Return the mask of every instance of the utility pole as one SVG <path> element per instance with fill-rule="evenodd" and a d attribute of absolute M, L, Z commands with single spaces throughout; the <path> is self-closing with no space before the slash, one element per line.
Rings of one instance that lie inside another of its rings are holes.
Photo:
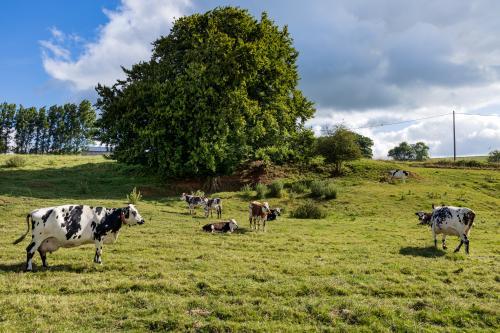
<path fill-rule="evenodd" d="M 454 156 L 454 163 L 456 160 L 456 145 L 455 128 L 455 112 L 453 109 L 453 140 Z"/>

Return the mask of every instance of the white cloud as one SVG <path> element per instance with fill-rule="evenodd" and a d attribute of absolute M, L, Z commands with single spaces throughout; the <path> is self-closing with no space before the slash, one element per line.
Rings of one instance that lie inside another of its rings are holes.
<path fill-rule="evenodd" d="M 99 29 L 99 35 L 96 41 L 84 44 L 84 52 L 71 61 L 69 50 L 59 43 L 63 43 L 66 35 L 55 27 L 51 28 L 52 40 L 40 42 L 43 48 L 43 65 L 46 71 L 51 77 L 68 83 L 77 90 L 86 90 L 91 89 L 99 83 L 110 85 L 118 79 L 125 78 L 120 66 L 129 67 L 135 63 L 149 59 L 151 52 L 151 43 L 162 35 L 167 35 L 174 19 L 183 16 L 185 10 L 190 4 L 190 0 L 122 0 L 121 5 L 115 10 L 104 10 L 110 21 Z M 72 34 L 66 38 L 75 41 L 81 41 L 77 35 Z"/>

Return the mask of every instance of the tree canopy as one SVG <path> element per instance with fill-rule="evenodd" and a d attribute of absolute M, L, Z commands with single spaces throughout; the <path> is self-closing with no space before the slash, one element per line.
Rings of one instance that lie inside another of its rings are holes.
<path fill-rule="evenodd" d="M 409 144 L 406 142 L 402 142 L 397 146 L 388 151 L 388 156 L 393 158 L 394 160 L 405 161 L 412 160 L 421 161 L 425 160 L 429 158 L 429 147 L 423 142 L 418 142 L 414 144 Z"/>
<path fill-rule="evenodd" d="M 22 154 L 29 153 L 41 154 L 46 153 L 77 153 L 85 149 L 95 133 L 95 111 L 88 100 L 84 100 L 79 105 L 68 103 L 61 106 L 53 105 L 48 110 L 44 107 L 38 109 L 34 107 L 25 108 L 21 104 L 18 108 L 15 104 L 0 103 L 0 153 L 11 151 Z"/>
<path fill-rule="evenodd" d="M 325 157 L 326 162 L 335 164 L 335 174 L 341 174 L 342 170 L 342 163 L 346 161 L 355 160 L 362 157 L 362 152 L 357 140 L 358 140 L 358 135 L 342 126 L 337 126 L 336 128 L 328 131 L 327 135 L 319 137 L 317 140 L 317 153 Z"/>
<path fill-rule="evenodd" d="M 305 156 L 312 140 L 312 131 L 305 129 L 304 122 L 314 114 L 314 108 L 297 87 L 299 79 L 296 62 L 298 56 L 286 27 L 280 29 L 264 12 L 258 21 L 245 10 L 231 7 L 221 7 L 203 14 L 196 14 L 176 20 L 169 35 L 160 38 L 154 42 L 152 58 L 124 70 L 127 79 L 118 81 L 111 87 L 98 85 L 96 89 L 100 97 L 96 105 L 102 112 L 100 141 L 113 145 L 115 158 L 123 162 L 144 164 L 167 176 L 217 175 L 229 173 L 244 160 L 266 155 L 276 162 L 301 159 Z"/>

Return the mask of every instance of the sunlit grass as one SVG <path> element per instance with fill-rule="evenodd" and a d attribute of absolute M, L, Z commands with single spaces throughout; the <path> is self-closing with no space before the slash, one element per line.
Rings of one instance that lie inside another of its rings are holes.
<path fill-rule="evenodd" d="M 248 199 L 240 192 L 222 192 L 224 218 L 236 218 L 241 231 L 232 235 L 201 233 L 201 226 L 214 219 L 205 219 L 200 208 L 194 217 L 188 215 L 186 205 L 176 196 L 166 197 L 169 186 L 151 177 L 141 176 L 141 170 L 97 157 L 67 156 L 27 156 L 27 165 L 17 168 L 0 168 L 0 240 L 2 247 L 0 270 L 0 331 L 142 331 L 189 330 L 222 331 L 315 331 L 319 330 L 412 331 L 497 331 L 500 324 L 499 301 L 500 282 L 499 245 L 500 174 L 496 171 L 419 168 L 408 168 L 416 175 L 404 184 L 380 182 L 380 175 L 394 166 L 393 162 L 363 161 L 352 163 L 344 178 L 333 180 L 338 191 L 337 199 L 314 201 L 328 212 L 326 219 L 306 220 L 290 218 L 289 213 L 310 198 L 308 191 L 265 200 L 272 206 L 284 207 L 286 211 L 277 221 L 269 222 L 265 233 L 250 230 L 248 223 Z M 119 207 L 127 204 L 126 196 L 135 186 L 144 196 L 137 206 L 147 224 L 123 229 L 116 244 L 104 246 L 103 265 L 97 266 L 92 263 L 94 250 L 91 245 L 72 249 L 63 249 L 48 255 L 49 269 L 42 269 L 39 255 L 35 257 L 35 273 L 22 273 L 27 242 L 12 246 L 12 241 L 25 231 L 25 214 L 34 208 L 70 203 Z M 467 206 L 477 211 L 476 223 L 471 233 L 471 255 L 451 253 L 459 239 L 448 237 L 448 251 L 434 250 L 430 229 L 418 226 L 414 211 L 430 209 L 432 203 Z M 1 166 L 8 156 L 0 156 Z"/>

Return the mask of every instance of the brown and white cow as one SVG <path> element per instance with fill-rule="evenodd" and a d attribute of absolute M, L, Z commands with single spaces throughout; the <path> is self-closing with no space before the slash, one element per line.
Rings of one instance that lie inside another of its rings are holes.
<path fill-rule="evenodd" d="M 260 230 L 261 221 L 263 225 L 263 231 L 265 231 L 265 227 L 267 219 L 267 216 L 270 212 L 270 208 L 268 203 L 266 202 L 261 203 L 257 201 L 252 201 L 249 206 L 249 216 L 250 228 Z"/>
<path fill-rule="evenodd" d="M 442 234 L 442 243 L 443 249 L 447 249 L 446 242 L 446 235 L 454 235 L 460 237 L 460 243 L 454 252 L 458 252 L 463 244 L 465 244 L 465 252 L 469 255 L 469 241 L 468 236 L 474 222 L 475 214 L 471 209 L 463 207 L 445 206 L 434 207 L 434 204 L 432 213 L 428 213 L 421 211 L 415 213 L 418 217 L 421 224 L 431 225 L 435 248 L 437 248 L 437 243 L 436 234 Z"/>

